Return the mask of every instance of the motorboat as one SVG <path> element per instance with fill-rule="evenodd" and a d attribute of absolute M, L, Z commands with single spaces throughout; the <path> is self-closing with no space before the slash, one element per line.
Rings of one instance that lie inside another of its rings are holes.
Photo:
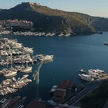
<path fill-rule="evenodd" d="M 83 72 L 81 73 L 85 72 L 84 69 L 80 69 L 80 72 Z"/>
<path fill-rule="evenodd" d="M 13 77 L 17 75 L 17 70 L 13 68 L 10 68 L 9 70 L 4 73 L 4 77 L 8 78 L 9 77 Z"/>
<path fill-rule="evenodd" d="M 20 71 L 26 73 L 32 72 L 32 66 L 28 66 L 24 68 Z"/>
<path fill-rule="evenodd" d="M 79 74 L 79 75 L 82 80 L 89 81 L 94 81 L 94 77 L 93 79 L 90 75 L 84 74 Z"/>
<path fill-rule="evenodd" d="M 104 45 L 108 45 L 108 42 L 105 42 Z"/>

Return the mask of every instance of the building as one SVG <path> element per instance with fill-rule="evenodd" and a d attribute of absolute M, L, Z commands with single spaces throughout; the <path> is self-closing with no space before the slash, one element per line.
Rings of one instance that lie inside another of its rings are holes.
<path fill-rule="evenodd" d="M 41 101 L 37 100 L 33 100 L 35 101 L 30 102 L 27 106 L 26 108 L 81 108 L 79 107 L 72 106 L 66 105 L 52 105 L 45 101 L 39 100 Z"/>
<path fill-rule="evenodd" d="M 60 102 L 64 100 L 66 96 L 66 89 L 57 88 L 53 95 L 53 100 L 57 102 Z"/>
<path fill-rule="evenodd" d="M 25 20 L 20 20 L 16 19 L 14 20 L 6 20 L 4 24 L 3 22 L 3 26 L 8 29 L 13 29 L 11 28 L 16 29 L 18 30 L 21 29 L 23 30 L 23 29 L 27 30 L 25 29 L 30 30 L 33 28 L 33 22 Z"/>
<path fill-rule="evenodd" d="M 75 84 L 71 81 L 70 80 L 66 80 L 62 82 L 58 88 L 56 88 L 56 89 L 52 95 L 52 99 L 56 102 L 62 103 L 60 102 L 62 102 L 68 97 L 75 93 L 75 88 L 76 88 Z"/>
<path fill-rule="evenodd" d="M 35 100 L 31 102 L 27 105 L 27 107 L 25 108 L 53 108 L 53 106 L 49 104 L 45 101 L 43 101 L 39 100 L 41 101 Z"/>
<path fill-rule="evenodd" d="M 5 98 L 0 99 L 0 108 L 20 108 L 18 107 L 24 108 L 24 106 L 22 100 L 20 96 L 16 96 L 18 97 L 11 98 L 13 97 Z"/>

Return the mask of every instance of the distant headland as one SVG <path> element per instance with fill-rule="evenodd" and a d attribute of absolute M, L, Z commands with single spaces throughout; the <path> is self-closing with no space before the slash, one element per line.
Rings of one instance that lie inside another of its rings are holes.
<path fill-rule="evenodd" d="M 101 33 L 103 31 L 108 31 L 108 18 L 96 17 L 90 16 L 85 14 L 74 12 L 68 12 L 60 10 L 54 9 L 48 8 L 50 7 L 43 6 L 38 3 L 28 2 L 23 2 L 22 4 L 18 4 L 18 5 L 12 8 L 8 9 L 0 9 L 0 34 L 4 34 L 25 35 L 40 35 L 53 36 L 57 35 L 62 36 L 66 36 L 81 35 L 92 34 L 97 32 Z"/>

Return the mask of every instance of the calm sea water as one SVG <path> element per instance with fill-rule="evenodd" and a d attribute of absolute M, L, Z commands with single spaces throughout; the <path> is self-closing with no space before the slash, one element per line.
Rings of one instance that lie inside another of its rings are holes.
<path fill-rule="evenodd" d="M 16 39 L 18 39 L 19 42 L 23 43 L 23 45 L 29 47 L 33 47 L 34 49 L 34 54 L 40 54 L 38 53 L 47 54 L 53 54 L 54 56 L 54 61 L 55 62 L 46 64 L 41 68 L 40 75 L 39 94 L 39 96 L 43 99 L 48 99 L 50 98 L 49 94 L 50 88 L 51 90 L 52 85 L 59 84 L 64 80 L 71 80 L 77 84 L 77 85 L 81 85 L 81 82 L 78 76 L 79 70 L 82 68 L 87 69 L 85 70 L 92 68 L 97 68 L 105 70 L 106 73 L 108 73 L 108 46 L 106 46 L 105 47 L 104 42 L 108 42 L 108 32 L 104 32 L 102 35 L 98 34 L 83 36 L 78 36 L 66 38 L 62 37 L 47 37 L 21 36 L 1 36 L 0 38 L 2 37 L 6 37 Z M 26 96 L 31 99 L 35 97 L 35 93 L 36 91 L 35 86 L 35 82 L 33 82 L 26 87 L 20 90 L 18 93 L 19 94 L 23 96 Z M 35 66 L 33 66 L 33 73 L 35 70 Z M 32 74 L 31 77 L 32 79 Z"/>

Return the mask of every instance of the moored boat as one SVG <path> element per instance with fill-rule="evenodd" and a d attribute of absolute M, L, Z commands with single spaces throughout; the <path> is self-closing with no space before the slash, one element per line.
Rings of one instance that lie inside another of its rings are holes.
<path fill-rule="evenodd" d="M 26 73 L 32 72 L 32 66 L 28 66 L 24 68 L 20 71 Z"/>
<path fill-rule="evenodd" d="M 79 75 L 82 80 L 89 81 L 94 81 L 94 77 L 93 79 L 90 75 L 84 74 L 79 74 Z"/>
<path fill-rule="evenodd" d="M 105 42 L 104 45 L 108 45 L 108 42 Z"/>
<path fill-rule="evenodd" d="M 17 70 L 13 68 L 11 68 L 8 70 L 4 73 L 3 72 L 4 77 L 8 78 L 13 77 L 17 75 Z"/>

